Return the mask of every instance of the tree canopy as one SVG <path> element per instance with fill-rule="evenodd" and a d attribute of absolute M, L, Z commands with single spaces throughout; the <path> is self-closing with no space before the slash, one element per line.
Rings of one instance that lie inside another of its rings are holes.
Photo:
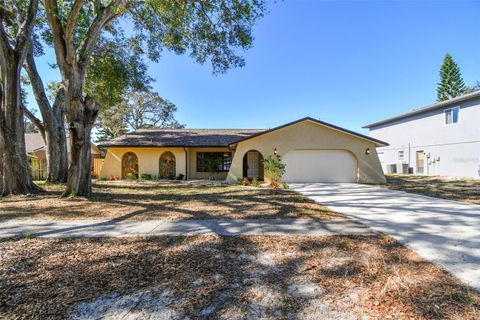
<path fill-rule="evenodd" d="M 442 65 L 440 69 L 440 81 L 437 88 L 437 101 L 444 101 L 461 95 L 465 93 L 465 85 L 461 74 L 460 69 L 457 64 L 448 52 L 445 57 Z"/>

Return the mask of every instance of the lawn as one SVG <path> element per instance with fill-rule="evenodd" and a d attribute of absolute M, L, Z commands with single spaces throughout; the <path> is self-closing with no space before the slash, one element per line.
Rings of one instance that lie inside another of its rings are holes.
<path fill-rule="evenodd" d="M 74 198 L 60 198 L 63 185 L 43 185 L 47 192 L 29 196 L 10 196 L 0 200 L 0 221 L 24 219 L 61 220 L 82 219 L 105 219 L 128 220 L 179 219 L 248 218 L 252 219 L 267 218 L 333 219 L 339 216 L 311 200 L 290 190 L 274 190 L 263 188 L 244 187 L 239 185 L 228 185 L 212 182 L 156 182 L 148 181 L 142 182 L 130 181 L 96 181 L 93 187 L 94 193 L 92 199 Z"/>
<path fill-rule="evenodd" d="M 398 175 L 386 175 L 387 183 L 381 186 L 391 189 L 424 195 L 474 204 L 480 204 L 480 180 L 471 179 L 453 178 L 432 176 Z"/>
<path fill-rule="evenodd" d="M 463 285 L 448 273 L 428 262 L 388 237 L 382 236 L 358 237 L 339 236 L 323 237 L 224 237 L 212 236 L 108 239 L 2 239 L 0 243 L 0 318 L 57 319 L 71 318 L 109 319 L 343 319 L 480 319 L 480 294 Z"/>

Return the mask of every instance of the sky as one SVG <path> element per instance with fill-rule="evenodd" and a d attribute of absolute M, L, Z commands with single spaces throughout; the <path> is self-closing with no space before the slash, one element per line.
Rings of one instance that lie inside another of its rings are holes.
<path fill-rule="evenodd" d="M 439 69 L 445 55 L 448 51 L 458 64 L 466 84 L 473 84 L 480 79 L 480 1 L 313 1 L 284 1 L 268 2 L 269 12 L 254 26 L 255 46 L 242 54 L 246 59 L 246 66 L 217 76 L 212 75 L 211 64 L 198 65 L 187 55 L 164 54 L 159 63 L 149 63 L 149 72 L 156 80 L 153 87 L 159 94 L 177 105 L 176 119 L 190 128 L 270 128 L 308 116 L 365 134 L 364 125 L 435 102 Z M 48 64 L 54 61 L 53 52 L 49 50 L 37 63 L 45 82 L 59 79 L 58 70 L 51 69 Z M 31 106 L 36 105 L 30 94 Z"/>

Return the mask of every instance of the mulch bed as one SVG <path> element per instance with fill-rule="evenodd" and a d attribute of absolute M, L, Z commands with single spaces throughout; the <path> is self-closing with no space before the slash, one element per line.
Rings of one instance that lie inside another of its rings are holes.
<path fill-rule="evenodd" d="M 106 316 L 101 301 L 117 301 L 117 310 L 107 312 L 124 312 L 144 318 L 160 311 L 171 318 L 210 319 L 250 319 L 254 318 L 277 319 L 388 319 L 480 319 L 480 294 L 460 282 L 442 269 L 428 262 L 390 238 L 383 236 L 358 237 L 348 236 L 314 237 L 226 237 L 212 236 L 111 239 L 20 239 L 0 240 L 0 319 L 61 319 L 88 314 L 94 318 Z M 142 307 L 147 301 L 149 307 Z M 134 303 L 127 307 L 130 300 Z"/>

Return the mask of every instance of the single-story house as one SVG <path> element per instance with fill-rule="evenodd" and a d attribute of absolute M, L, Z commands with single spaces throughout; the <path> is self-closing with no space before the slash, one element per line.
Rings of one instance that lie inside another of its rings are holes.
<path fill-rule="evenodd" d="M 46 179 L 47 175 L 47 147 L 40 133 L 25 133 L 25 144 L 27 155 L 29 160 L 31 175 L 34 180 L 41 180 Z M 99 158 L 103 157 L 101 151 L 95 144 L 91 143 L 92 165 L 93 170 L 93 159 Z M 67 152 L 69 155 L 70 149 L 69 144 L 67 142 Z"/>
<path fill-rule="evenodd" d="M 102 144 L 100 148 L 108 148 L 100 177 L 122 179 L 148 174 L 162 178 L 206 179 L 212 177 L 234 183 L 242 177 L 264 179 L 263 158 L 270 155 L 279 154 L 286 165 L 286 172 L 283 178 L 284 182 L 347 182 L 380 183 L 386 181 L 375 148 L 389 145 L 384 142 L 328 123 L 308 117 L 271 129 L 143 129 L 132 132 Z M 211 166 L 212 158 L 215 167 L 213 175 Z"/>

